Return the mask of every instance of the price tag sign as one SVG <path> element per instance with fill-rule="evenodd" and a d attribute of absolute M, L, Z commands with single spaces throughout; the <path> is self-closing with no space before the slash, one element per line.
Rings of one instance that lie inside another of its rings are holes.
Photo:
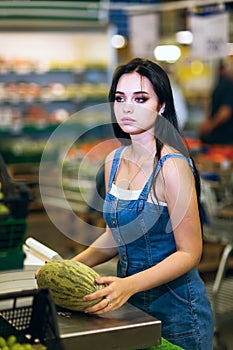
<path fill-rule="evenodd" d="M 225 12 L 217 14 L 200 16 L 200 15 L 191 14 L 189 18 L 190 29 L 193 35 L 192 51 L 193 57 L 198 57 L 204 59 L 218 59 L 226 57 L 227 55 L 228 29 L 228 13 Z"/>
<path fill-rule="evenodd" d="M 158 15 L 153 13 L 153 14 L 138 15 L 134 15 L 130 16 L 129 26 L 130 30 L 130 43 L 132 52 L 134 56 L 149 57 L 153 56 L 153 52 L 159 37 L 158 33 L 159 23 L 159 19 Z"/>

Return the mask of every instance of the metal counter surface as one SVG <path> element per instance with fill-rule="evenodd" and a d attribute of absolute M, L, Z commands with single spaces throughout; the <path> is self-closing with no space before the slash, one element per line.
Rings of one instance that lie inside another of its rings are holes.
<path fill-rule="evenodd" d="M 87 350 L 91 349 L 100 350 L 109 350 L 114 349 L 118 350 L 141 349 L 148 346 L 160 344 L 161 336 L 161 322 L 151 316 L 127 303 L 117 310 L 105 314 L 100 316 L 88 315 L 82 313 L 65 311 L 58 309 L 57 317 L 60 336 L 63 341 L 66 350 Z M 38 267 L 34 265 L 27 265 L 21 270 L 0 271 L 0 293 L 8 293 L 14 291 L 18 291 L 37 288 L 36 281 L 34 277 L 34 273 Z"/>

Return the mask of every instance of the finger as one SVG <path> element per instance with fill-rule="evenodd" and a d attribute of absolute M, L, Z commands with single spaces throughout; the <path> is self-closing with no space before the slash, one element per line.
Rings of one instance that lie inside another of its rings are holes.
<path fill-rule="evenodd" d="M 90 301 L 96 299 L 101 299 L 105 297 L 111 293 L 111 287 L 108 287 L 110 286 L 106 284 L 105 287 L 98 290 L 92 293 L 85 295 L 83 298 L 84 301 Z"/>
<path fill-rule="evenodd" d="M 107 311 L 102 311 L 105 309 L 109 307 L 109 299 L 107 298 L 103 298 L 100 302 L 94 305 L 89 307 L 84 310 L 85 313 L 96 313 L 94 314 L 101 312 L 105 312 Z"/>
<path fill-rule="evenodd" d="M 88 294 L 83 297 L 83 301 L 91 301 L 97 299 L 103 299 L 107 294 L 107 290 L 106 292 L 104 287 L 103 289 L 96 291 L 92 293 Z"/>
<path fill-rule="evenodd" d="M 37 276 L 39 272 L 40 268 L 34 272 L 34 278 L 37 279 Z"/>
<path fill-rule="evenodd" d="M 116 280 L 116 277 L 112 276 L 104 276 L 100 277 L 99 276 L 96 280 L 95 278 L 95 282 L 98 284 L 109 284 Z"/>
<path fill-rule="evenodd" d="M 109 299 L 110 298 L 106 298 L 108 297 L 104 298 L 98 303 L 92 306 L 85 309 L 84 311 L 85 313 L 98 314 L 106 312 L 108 312 L 112 304 Z"/>
<path fill-rule="evenodd" d="M 112 303 L 109 297 L 104 298 L 107 300 L 107 306 L 105 307 L 112 307 Z"/>

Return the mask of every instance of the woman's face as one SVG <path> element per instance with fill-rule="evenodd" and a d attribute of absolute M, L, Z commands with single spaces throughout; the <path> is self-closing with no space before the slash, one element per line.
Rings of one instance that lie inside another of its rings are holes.
<path fill-rule="evenodd" d="M 124 132 L 131 134 L 138 134 L 152 129 L 153 131 L 158 111 L 160 109 L 158 97 L 154 91 L 153 87 L 148 78 L 140 75 L 136 72 L 123 74 L 118 82 L 115 94 L 114 109 L 115 116 L 118 123 Z"/>

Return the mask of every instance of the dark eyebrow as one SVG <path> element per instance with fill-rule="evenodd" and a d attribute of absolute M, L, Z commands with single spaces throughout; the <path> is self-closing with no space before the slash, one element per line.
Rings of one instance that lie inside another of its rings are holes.
<path fill-rule="evenodd" d="M 124 94 L 124 92 L 119 91 L 115 91 L 115 94 Z"/>
<path fill-rule="evenodd" d="M 144 91 L 138 91 L 134 92 L 135 96 L 137 94 L 145 94 L 149 95 L 148 92 Z M 115 94 L 124 94 L 124 92 L 118 91 L 116 91 Z"/>

